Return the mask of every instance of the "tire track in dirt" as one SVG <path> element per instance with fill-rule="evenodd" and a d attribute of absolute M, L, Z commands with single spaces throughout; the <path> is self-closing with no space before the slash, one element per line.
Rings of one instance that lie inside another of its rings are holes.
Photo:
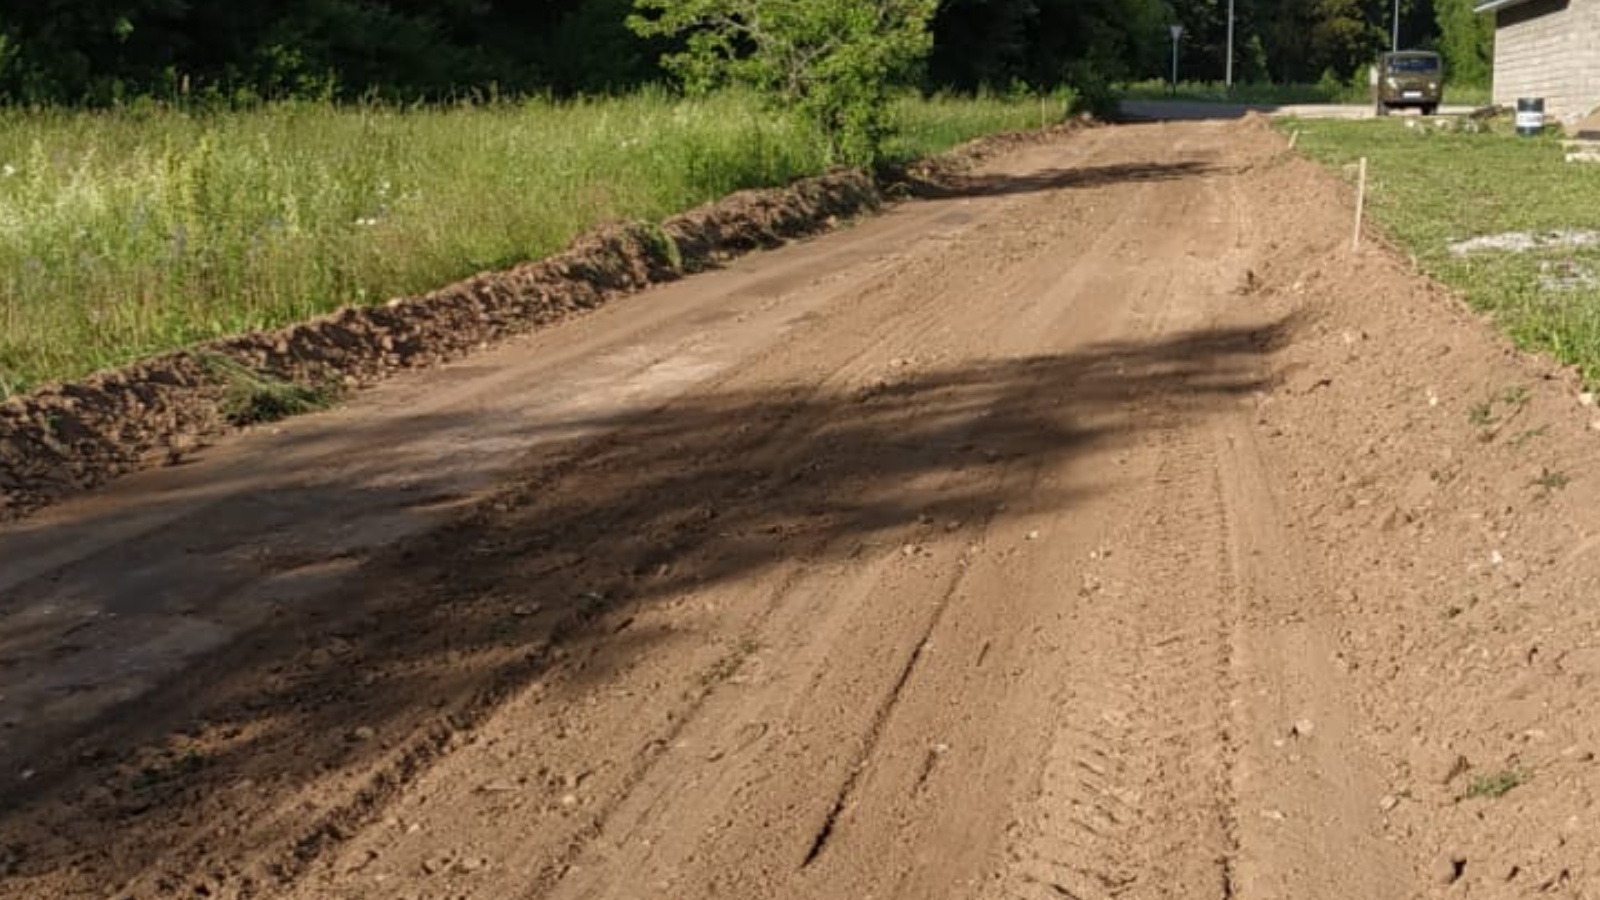
<path fill-rule="evenodd" d="M 1356 897 L 1395 900 L 1415 896 L 1416 880 L 1387 834 L 1380 812 L 1385 780 L 1377 755 L 1359 739 L 1362 710 L 1350 689 L 1348 673 L 1339 663 L 1337 601 L 1319 555 L 1305 547 L 1281 511 L 1271 486 L 1281 481 L 1273 477 L 1252 430 L 1240 416 L 1219 422 L 1211 434 L 1220 488 L 1229 508 L 1240 513 L 1230 521 L 1229 564 L 1239 587 L 1240 634 L 1234 663 L 1237 685 L 1232 703 L 1239 736 L 1236 752 L 1245 763 L 1232 773 L 1240 856 L 1235 868 L 1242 896 Z"/>
<path fill-rule="evenodd" d="M 897 323 L 886 330 L 896 335 L 898 346 L 936 350 L 942 341 L 951 340 L 948 336 L 939 340 L 930 340 L 927 333 L 918 334 L 917 330 L 902 327 Z M 1070 256 L 1074 266 L 1088 266 L 1095 257 L 1093 253 Z M 1031 305 L 1038 305 L 1038 295 L 1030 290 L 1012 291 Z M 1033 336 L 1034 330 L 1024 321 L 1017 324 L 1022 327 L 1014 329 L 1008 325 L 1008 331 L 1015 330 L 1017 335 Z M 1061 309 L 1050 310 L 1046 308 L 1052 318 L 1061 316 Z M 926 313 L 927 309 L 923 309 L 913 314 L 919 318 L 927 318 Z M 830 691 L 813 689 L 817 696 L 826 696 Z M 944 277 L 941 272 L 936 284 L 944 284 Z M 1016 229 L 1017 235 L 1022 235 L 1027 229 Z M 1004 229 L 996 229 L 997 233 L 1004 234 Z M 932 317 L 929 321 L 937 321 L 939 317 Z M 1056 276 L 1050 276 L 1048 280 L 1054 281 Z M 772 436 L 768 436 L 763 440 L 773 440 Z M 815 627 L 815 623 L 809 623 L 809 627 Z M 938 309 L 931 305 L 927 308 Z M 957 279 L 956 284 L 962 283 Z M 1096 234 L 1106 233 L 1101 231 Z"/>
<path fill-rule="evenodd" d="M 1231 712 L 1236 589 L 1228 563 L 1228 519 L 1210 446 L 1183 412 L 1169 406 L 1148 449 L 1154 458 L 1134 481 L 1148 486 L 1128 502 L 1134 520 L 1094 552 L 1078 593 L 1075 624 L 1064 655 L 1069 671 L 1059 704 L 1058 740 L 1049 750 L 1033 815 L 1013 849 L 1017 877 L 1037 898 L 1233 898 L 1236 846 L 1231 780 L 1235 740 Z"/>
<path fill-rule="evenodd" d="M 1008 836 L 1010 862 L 986 896 L 1082 900 L 1110 898 L 1232 898 L 1239 895 L 1236 867 L 1239 850 L 1232 781 L 1238 742 L 1233 714 L 1239 590 L 1230 563 L 1230 515 L 1205 422 L 1230 411 L 1206 411 L 1208 386 L 1224 376 L 1224 365 L 1202 357 L 1187 372 L 1174 362 L 1153 361 L 1150 368 L 1173 373 L 1127 399 L 1128 418 L 1146 423 L 1146 437 L 1121 461 L 1129 484 L 1138 486 L 1097 514 L 1108 529 L 1082 563 L 1063 654 L 1065 672 L 1051 719 L 1054 734 L 1029 802 Z M 1217 328 L 1217 304 L 1229 296 L 1251 260 L 1240 252 L 1246 206 L 1239 195 L 1237 171 L 1200 181 L 1199 190 L 1165 198 L 1181 218 L 1206 221 L 1211 229 L 1184 234 L 1161 258 L 1184 256 L 1200 264 L 1185 279 L 1176 273 L 1137 298 L 1133 318 L 1148 335 Z"/>
<path fill-rule="evenodd" d="M 863 340 L 820 356 L 817 375 L 791 387 L 782 381 L 766 385 L 765 392 L 788 396 L 793 406 L 802 407 L 814 397 L 857 395 L 859 404 L 886 403 L 893 411 L 898 385 L 876 376 L 885 369 L 884 360 L 917 353 L 916 367 L 927 367 L 921 359 L 937 359 L 951 340 L 964 335 L 945 315 L 929 315 L 929 310 L 960 309 L 965 305 L 958 293 L 966 282 L 957 273 L 961 263 L 944 259 L 942 252 L 913 250 L 913 255 L 901 265 L 894 284 L 870 283 L 862 289 L 856 318 L 866 317 L 868 323 L 855 326 Z M 819 448 L 827 448 L 835 423 L 803 420 L 784 427 L 740 428 L 739 446 L 728 454 L 734 457 L 759 447 L 760 469 L 772 472 L 800 472 L 819 463 L 814 457 Z M 985 250 L 1019 243 L 1025 247 L 1037 240 L 1026 226 L 1006 223 L 1005 211 L 1026 200 L 1014 200 L 983 216 L 985 220 L 1000 220 L 999 227 L 988 228 L 967 253 L 1016 256 L 1016 250 Z M 593 810 L 594 827 L 586 829 L 586 837 L 565 842 L 567 848 L 543 866 L 534 883 L 549 883 L 556 873 L 567 870 L 599 825 L 611 817 L 609 805 Z M 897 457 L 928 456 L 932 466 L 965 440 L 959 431 L 945 431 L 933 450 L 895 449 Z M 927 300 L 909 307 L 891 301 L 906 292 L 906 270 L 921 267 L 926 287 L 911 289 Z M 753 371 L 739 370 L 706 387 L 711 393 L 736 380 L 744 391 L 762 379 L 760 366 Z M 801 571 L 813 564 L 821 548 L 810 550 L 790 546 L 790 571 Z M 620 796 L 654 764 L 648 760 L 617 786 Z M 754 621 L 758 623 L 789 593 L 787 588 L 775 592 Z M 917 432 L 915 410 L 893 413 L 908 420 L 907 434 Z M 597 473 L 615 469 L 619 462 L 601 459 L 592 466 Z M 677 721 L 696 715 L 697 703 L 677 710 Z M 718 658 L 711 667 L 736 666 L 738 659 Z M 1026 290 L 1005 291 L 1031 302 L 1035 297 Z M 805 347 L 806 329 L 801 329 L 793 342 Z M 674 731 L 653 741 L 668 742 L 678 734 Z M 771 489 L 784 492 L 788 485 L 776 481 Z M 990 488 L 972 488 L 969 493 L 990 493 Z M 775 447 L 784 456 L 770 457 Z M 827 331 L 837 331 L 837 324 L 830 323 Z M 763 416 L 763 426 L 775 421 Z M 636 436 L 632 443 L 649 439 Z"/>
<path fill-rule="evenodd" d="M 952 743 L 908 742 L 903 740 L 887 741 L 882 739 L 883 729 L 895 727 L 874 716 L 871 732 L 880 738 L 869 742 L 870 753 L 856 756 L 847 770 L 846 787 L 839 792 L 842 796 L 853 797 L 859 793 L 873 794 L 875 802 L 863 801 L 850 819 L 854 832 L 851 850 L 827 873 L 812 882 L 803 890 L 807 895 L 831 896 L 826 884 L 834 884 L 833 894 L 840 890 L 841 878 L 852 871 L 857 879 L 866 874 L 862 869 L 861 848 L 854 845 L 873 836 L 860 834 L 860 829 L 875 818 L 882 822 L 883 811 L 869 813 L 866 809 L 883 803 L 884 792 L 904 791 L 919 799 L 924 796 L 932 775 L 948 757 Z M 1034 285 L 1027 313 L 1013 319 L 1003 315 L 1002 337 L 997 342 L 997 347 L 1027 343 L 1043 334 L 1059 334 L 1062 327 L 1094 321 L 1092 310 L 1083 310 L 1084 315 L 1072 315 L 1079 311 L 1076 303 L 1070 301 L 1064 306 L 1057 305 L 1063 297 L 1075 299 L 1091 297 L 1113 285 L 1125 289 L 1135 289 L 1135 296 L 1143 296 L 1122 272 L 1106 273 L 1103 280 L 1088 261 L 1102 261 L 1105 256 L 1099 249 L 1106 244 L 1116 244 L 1130 237 L 1128 229 L 1141 226 L 1137 216 L 1129 216 L 1127 207 L 1140 208 L 1141 202 L 1124 198 L 1126 203 L 1118 212 L 1132 223 L 1118 219 L 1111 227 L 1094 230 L 1095 239 L 1075 258 L 1080 262 L 1070 267 L 1068 275 L 1053 274 L 1044 278 L 1030 277 L 1029 283 Z M 1036 621 L 1041 612 L 1038 602 L 1050 596 L 1039 590 L 1040 585 L 1024 582 L 1009 590 L 997 588 L 996 581 L 1012 580 L 1005 573 L 989 570 L 970 590 L 970 594 L 983 597 L 1017 596 L 1019 616 L 997 616 L 987 621 L 1003 624 L 1003 633 L 1015 629 L 1029 634 L 1028 621 Z M 889 706 L 890 718 L 905 720 L 894 724 L 904 727 L 907 722 L 917 722 L 926 727 L 927 712 L 925 708 L 914 714 L 901 708 L 907 704 L 915 706 L 928 690 L 921 682 L 936 680 L 942 673 L 939 664 L 926 671 L 912 670 L 909 663 L 904 671 L 911 674 L 896 690 L 890 690 L 880 702 Z M 957 657 L 977 660 L 976 667 L 1012 668 L 1003 682 L 1015 682 L 1014 672 L 1026 668 L 1031 674 L 1035 668 L 1019 666 L 1016 651 L 990 653 L 996 645 L 992 638 L 985 637 L 979 643 L 975 639 L 964 654 L 959 646 L 951 652 L 944 639 L 934 639 L 934 645 L 942 649 L 941 657 L 950 652 Z M 950 823 L 950 839 L 932 842 L 938 846 L 951 847 L 971 840 L 972 835 L 958 824 L 963 815 L 972 815 L 972 809 L 930 806 L 921 815 L 924 821 Z M 884 860 L 878 857 L 880 881 L 891 892 L 908 896 L 921 895 L 906 879 L 910 873 L 901 873 L 896 881 L 894 866 L 883 866 Z M 834 834 L 829 824 L 841 822 L 842 803 L 834 802 L 817 833 Z M 1031 703 L 1038 695 L 1016 686 L 1013 693 L 1030 697 L 1030 702 L 1024 707 L 1029 715 L 1014 716 L 1013 721 L 1025 720 L 1038 711 Z M 737 884 L 736 892 L 743 896 L 765 896 L 768 892 L 745 881 Z M 702 891 L 651 883 L 654 890 L 700 896 Z M 1026 481 L 1037 485 L 1047 482 L 1051 476 L 1042 469 L 1031 469 Z M 593 896 L 629 896 L 629 888 L 609 893 L 597 884 Z M 972 778 L 971 768 L 955 768 L 948 778 Z M 706 868 L 725 872 L 736 871 L 732 866 L 707 863 Z M 802 855 L 797 851 L 801 870 L 805 860 L 818 861 L 818 857 L 808 852 Z M 985 570 L 986 554 L 971 561 L 974 567 Z M 873 782 L 877 791 L 860 791 L 863 779 Z M 984 695 L 991 692 L 973 690 L 954 692 L 961 695 Z M 969 596 L 954 610 L 965 611 L 973 598 Z M 613 882 L 613 889 L 631 883 L 636 891 L 640 882 Z M 1157 272 L 1143 278 L 1170 279 L 1165 273 Z M 894 780 L 905 787 L 891 789 L 883 782 Z M 927 646 L 927 637 L 922 637 L 913 645 L 918 648 Z M 817 698 L 828 697 L 833 691 L 816 691 Z M 907 743 L 918 746 L 915 752 L 906 752 Z M 1016 749 L 1020 744 L 1002 742 L 1006 748 Z M 940 883 L 934 878 L 927 878 L 925 886 Z M 734 890 L 733 882 L 722 886 L 724 890 Z M 1006 492 L 1026 496 L 1028 490 Z M 914 657 L 922 661 L 920 651 L 912 650 Z M 1020 542 L 1022 535 L 1013 534 L 1009 538 Z M 817 847 L 814 834 L 808 848 Z M 1115 328 L 1102 324 L 1103 328 L 1115 333 Z M 1092 333 L 1079 336 L 1086 340 L 1092 338 Z M 926 634 L 934 634 L 939 623 L 932 623 L 935 628 Z M 695 833 L 696 829 L 689 823 L 688 831 Z M 758 821 L 760 816 L 747 809 Z M 1084 277 L 1088 272 L 1096 272 L 1094 276 Z M 615 878 L 621 873 L 613 871 L 611 877 Z M 848 654 L 860 659 L 863 654 Z M 1048 671 L 1043 665 L 1036 671 Z M 1129 313 L 1124 307 L 1120 315 Z M 982 815 L 973 817 L 982 822 Z"/>

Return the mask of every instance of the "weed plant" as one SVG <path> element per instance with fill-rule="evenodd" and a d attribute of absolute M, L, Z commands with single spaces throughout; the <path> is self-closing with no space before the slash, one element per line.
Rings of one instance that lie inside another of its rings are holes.
<path fill-rule="evenodd" d="M 188 111 L 145 104 L 108 112 L 0 109 L 0 397 L 207 339 L 286 324 L 350 303 L 374 302 L 439 287 L 467 275 L 549 255 L 601 221 L 627 219 L 657 220 L 741 188 L 782 184 L 824 168 L 823 141 L 797 119 L 765 111 L 756 98 L 734 92 L 690 102 L 660 91 L 623 97 L 559 102 L 543 100 L 421 108 L 288 103 L 247 111 Z M 1037 125 L 1037 103 L 1025 100 L 902 100 L 895 109 L 897 153 L 922 156 L 987 131 Z"/>
<path fill-rule="evenodd" d="M 1520 770 L 1504 770 L 1497 773 L 1479 776 L 1472 781 L 1458 799 L 1470 799 L 1479 798 L 1496 799 L 1505 795 L 1515 788 L 1527 782 L 1530 777 L 1527 772 Z"/>

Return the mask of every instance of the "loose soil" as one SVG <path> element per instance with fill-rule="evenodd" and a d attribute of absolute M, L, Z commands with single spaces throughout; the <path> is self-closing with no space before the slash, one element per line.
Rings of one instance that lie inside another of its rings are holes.
<path fill-rule="evenodd" d="M 1586 469 L 1600 435 L 1571 373 L 1522 354 L 1375 239 L 1350 250 L 1351 192 L 1254 120 L 1089 129 L 998 155 L 938 191 L 841 232 L 746 258 L 446 365 L 395 377 L 343 407 L 219 441 L 176 466 L 133 475 L 0 529 L 0 898 L 452 898 L 1297 898 L 1600 897 L 1600 716 L 1600 486 Z"/>

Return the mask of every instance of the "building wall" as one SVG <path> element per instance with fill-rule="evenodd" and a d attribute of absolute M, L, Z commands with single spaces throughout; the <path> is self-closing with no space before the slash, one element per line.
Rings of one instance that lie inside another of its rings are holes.
<path fill-rule="evenodd" d="M 1600 107 L 1600 0 L 1533 0 L 1497 12 L 1492 100 L 1497 104 L 1512 105 L 1520 98 L 1544 98 L 1547 117 L 1568 124 Z"/>

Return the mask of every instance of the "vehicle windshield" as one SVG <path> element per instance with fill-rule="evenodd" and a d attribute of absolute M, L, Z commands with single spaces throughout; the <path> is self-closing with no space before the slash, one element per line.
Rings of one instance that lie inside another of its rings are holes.
<path fill-rule="evenodd" d="M 1388 60 L 1388 71 L 1392 73 L 1432 73 L 1439 70 L 1439 59 L 1430 57 L 1401 57 Z"/>

